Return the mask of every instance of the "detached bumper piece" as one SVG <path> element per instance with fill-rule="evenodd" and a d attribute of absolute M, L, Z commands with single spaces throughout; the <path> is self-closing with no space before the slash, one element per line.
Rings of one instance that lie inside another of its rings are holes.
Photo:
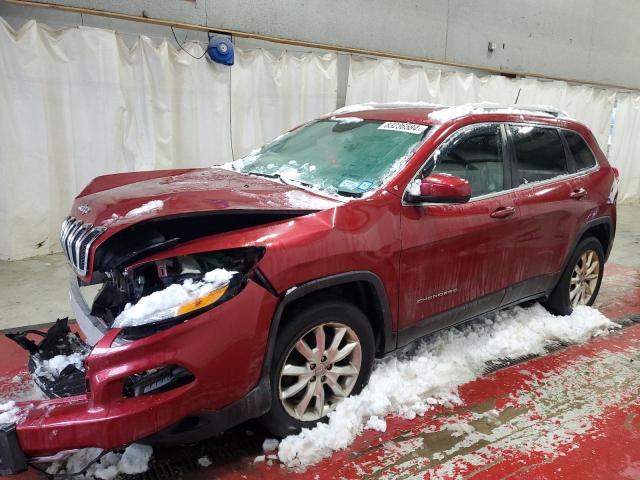
<path fill-rule="evenodd" d="M 15 424 L 6 425 L 0 425 L 0 475 L 10 475 L 20 473 L 27 470 L 27 462 L 25 456 L 18 443 Z"/>
<path fill-rule="evenodd" d="M 30 352 L 28 367 L 34 381 L 48 398 L 59 398 L 79 395 L 86 392 L 86 382 L 84 370 L 79 368 L 73 363 L 69 363 L 60 371 L 55 373 L 45 366 L 53 358 L 59 356 L 73 356 L 81 358 L 90 353 L 90 347 L 82 341 L 78 335 L 71 332 L 68 326 L 68 318 L 58 320 L 46 333 L 34 330 L 30 330 L 19 333 L 9 333 L 5 335 Z M 42 340 L 38 344 L 26 337 L 30 334 L 41 336 Z"/>

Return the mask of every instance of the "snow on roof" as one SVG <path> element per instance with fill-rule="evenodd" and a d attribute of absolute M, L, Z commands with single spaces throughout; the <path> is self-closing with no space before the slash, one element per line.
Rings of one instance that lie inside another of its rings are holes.
<path fill-rule="evenodd" d="M 424 102 L 390 102 L 386 103 L 368 102 L 367 103 L 350 105 L 341 108 L 332 113 L 332 115 L 340 115 L 348 113 L 359 112 L 370 110 L 395 109 L 420 108 L 431 109 L 427 114 L 427 118 L 434 121 L 443 122 L 464 116 L 474 114 L 488 114 L 492 113 L 524 115 L 534 115 L 552 118 L 559 118 L 570 119 L 570 116 L 565 112 L 554 107 L 542 105 L 501 105 L 497 103 L 488 102 L 474 103 L 469 103 L 452 106 L 446 106 Z"/>

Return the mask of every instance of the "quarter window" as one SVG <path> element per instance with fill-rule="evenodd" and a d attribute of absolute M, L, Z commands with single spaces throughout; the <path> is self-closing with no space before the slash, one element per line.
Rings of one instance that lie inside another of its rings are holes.
<path fill-rule="evenodd" d="M 504 189 L 504 173 L 502 139 L 499 125 L 484 125 L 479 127 L 473 127 L 469 131 L 456 136 L 434 154 L 435 165 L 433 172 L 450 174 L 468 180 L 472 189 L 472 197 L 483 195 L 500 191 Z"/>
<path fill-rule="evenodd" d="M 590 149 L 580 135 L 574 132 L 564 131 L 564 135 L 574 160 L 576 171 L 584 170 L 592 167 L 596 165 L 596 160 Z"/>
<path fill-rule="evenodd" d="M 563 143 L 557 130 L 553 128 L 546 128 L 527 125 L 510 125 L 510 129 L 516 156 L 517 172 L 519 176 L 519 183 L 523 184 L 547 180 L 568 173 L 567 165 Z"/>

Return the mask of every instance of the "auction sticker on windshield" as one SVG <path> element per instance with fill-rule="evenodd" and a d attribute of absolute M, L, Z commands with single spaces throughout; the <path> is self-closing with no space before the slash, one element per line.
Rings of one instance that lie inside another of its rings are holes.
<path fill-rule="evenodd" d="M 394 122 L 385 122 L 378 127 L 378 129 L 382 130 L 399 131 L 409 133 L 417 134 L 421 134 L 429 127 L 426 125 L 414 124 L 410 123 Z"/>

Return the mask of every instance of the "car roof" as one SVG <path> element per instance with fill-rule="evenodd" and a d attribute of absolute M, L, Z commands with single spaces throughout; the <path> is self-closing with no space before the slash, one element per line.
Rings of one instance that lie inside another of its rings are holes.
<path fill-rule="evenodd" d="M 335 118 L 357 117 L 366 120 L 388 121 L 414 123 L 428 125 L 437 125 L 472 116 L 482 116 L 484 121 L 519 121 L 544 120 L 544 123 L 557 123 L 552 120 L 557 120 L 564 125 L 575 122 L 565 113 L 552 107 L 540 106 L 505 105 L 487 103 L 463 104 L 449 107 L 421 102 L 411 103 L 371 103 L 351 105 L 342 108 L 331 114 Z"/>

